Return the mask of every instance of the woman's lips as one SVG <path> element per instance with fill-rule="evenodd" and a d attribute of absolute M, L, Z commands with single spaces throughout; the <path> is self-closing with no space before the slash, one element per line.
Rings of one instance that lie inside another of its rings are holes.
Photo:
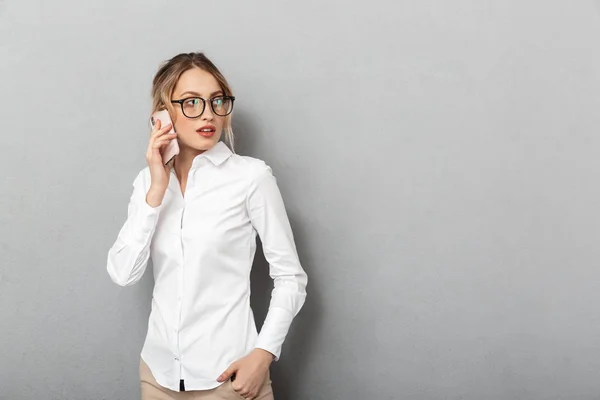
<path fill-rule="evenodd" d="M 216 129 L 214 126 L 210 125 L 205 125 L 197 130 L 197 133 L 204 137 L 209 138 L 213 136 L 214 136 Z"/>

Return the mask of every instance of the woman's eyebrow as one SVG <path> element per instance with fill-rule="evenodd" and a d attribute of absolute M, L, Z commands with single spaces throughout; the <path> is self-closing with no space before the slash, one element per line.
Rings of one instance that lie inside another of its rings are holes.
<path fill-rule="evenodd" d="M 199 93 L 194 91 L 186 91 L 179 96 L 180 98 L 187 94 L 190 94 L 194 96 L 201 97 L 203 96 Z M 218 90 L 214 92 L 208 97 L 211 97 L 217 94 L 222 94 L 223 92 L 222 90 Z"/>

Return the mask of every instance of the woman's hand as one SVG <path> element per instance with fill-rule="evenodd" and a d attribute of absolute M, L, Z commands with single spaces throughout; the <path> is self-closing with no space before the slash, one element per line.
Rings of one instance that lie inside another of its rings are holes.
<path fill-rule="evenodd" d="M 260 349 L 255 349 L 250 354 L 235 362 L 216 380 L 219 382 L 223 382 L 229 379 L 235 372 L 235 379 L 232 383 L 233 388 L 243 397 L 248 399 L 252 399 L 256 397 L 265 381 L 267 373 L 274 357 L 270 352 Z"/>
<path fill-rule="evenodd" d="M 170 123 L 163 127 L 161 121 L 157 120 L 156 124 L 152 130 L 146 155 L 146 159 L 150 170 L 151 180 L 151 185 L 146 197 L 146 201 L 150 206 L 155 207 L 159 206 L 162 202 L 165 193 L 168 186 L 171 166 L 163 164 L 162 157 L 162 153 L 171 140 L 176 140 L 176 134 L 172 134 L 166 133 L 171 130 L 172 125 Z"/>

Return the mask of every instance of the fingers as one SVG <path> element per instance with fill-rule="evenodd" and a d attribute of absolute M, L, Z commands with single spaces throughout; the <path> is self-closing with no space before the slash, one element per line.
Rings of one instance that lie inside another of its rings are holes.
<path fill-rule="evenodd" d="M 152 154 L 156 154 L 161 149 L 165 147 L 170 141 L 175 139 L 177 136 L 175 133 L 171 134 L 165 134 L 164 132 L 161 134 L 162 131 L 166 129 L 168 132 L 169 126 L 168 124 L 164 129 L 159 129 L 155 135 L 150 138 L 147 153 L 147 157 L 149 160 Z M 157 121 L 156 125 L 160 124 Z"/>
<path fill-rule="evenodd" d="M 234 363 L 217 378 L 218 383 L 219 382 L 224 382 L 230 378 L 234 373 L 238 371 L 238 364 Z"/>
<path fill-rule="evenodd" d="M 258 392 L 257 390 L 253 390 L 249 388 L 245 387 L 240 388 L 236 388 L 235 383 L 235 381 L 232 385 L 233 388 L 238 394 L 247 399 L 253 399 L 257 396 Z"/>
<path fill-rule="evenodd" d="M 161 121 L 159 120 L 158 119 L 151 133 L 151 140 L 155 139 L 161 136 L 170 131 L 172 127 L 172 123 L 167 124 L 163 128 Z"/>
<path fill-rule="evenodd" d="M 167 135 L 169 136 L 164 136 L 156 140 L 152 143 L 152 148 L 161 148 L 167 145 L 173 140 L 175 140 L 176 135 Z"/>
<path fill-rule="evenodd" d="M 261 380 L 257 381 L 255 376 L 250 378 L 245 377 L 245 379 L 235 379 L 231 384 L 233 390 L 241 396 L 247 399 L 254 399 L 258 394 L 260 390 L 261 386 Z"/>
<path fill-rule="evenodd" d="M 154 157 L 161 158 L 161 151 L 169 144 L 171 140 L 175 140 L 175 134 L 174 136 L 155 141 L 149 143 L 148 149 L 146 154 L 147 162 L 151 162 Z"/>

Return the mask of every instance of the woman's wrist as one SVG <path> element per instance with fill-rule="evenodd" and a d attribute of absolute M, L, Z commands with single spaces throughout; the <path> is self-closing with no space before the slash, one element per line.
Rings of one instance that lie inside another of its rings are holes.
<path fill-rule="evenodd" d="M 269 365 L 274 361 L 275 357 L 275 355 L 268 351 L 260 348 L 255 348 L 255 352 L 257 352 L 261 357 L 264 360 L 265 364 Z"/>

